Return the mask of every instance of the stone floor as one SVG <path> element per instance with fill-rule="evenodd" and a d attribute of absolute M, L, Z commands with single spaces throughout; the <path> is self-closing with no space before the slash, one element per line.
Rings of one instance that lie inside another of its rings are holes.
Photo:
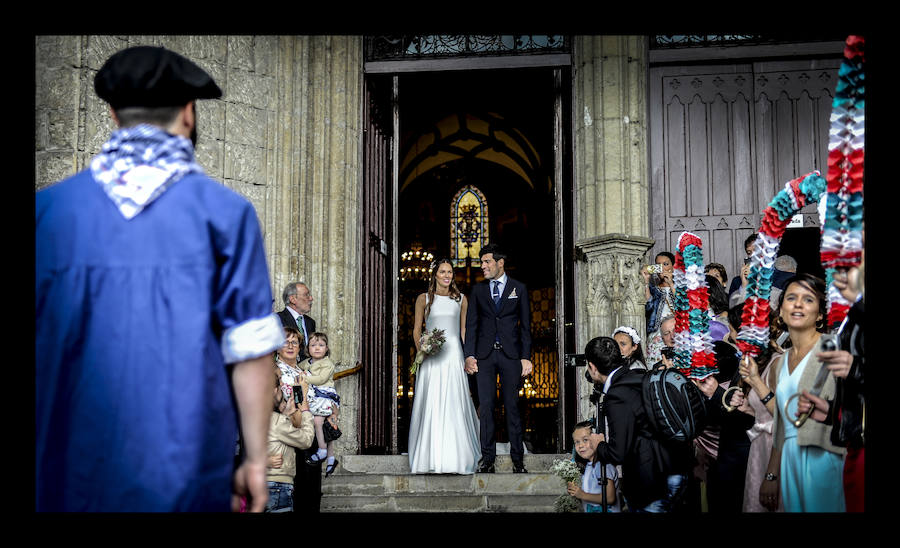
<path fill-rule="evenodd" d="M 384 456 L 354 455 L 338 456 L 339 466 L 333 475 L 322 480 L 321 512 L 491 512 L 495 513 L 542 512 L 554 512 L 554 501 L 566 492 L 561 479 L 548 471 L 555 459 L 567 459 L 570 455 L 542 454 L 526 454 L 524 458 L 527 474 L 512 474 L 512 463 L 508 454 L 502 454 L 499 449 L 495 463 L 496 473 L 464 475 L 448 474 L 410 474 L 407 455 L 390 455 Z"/>

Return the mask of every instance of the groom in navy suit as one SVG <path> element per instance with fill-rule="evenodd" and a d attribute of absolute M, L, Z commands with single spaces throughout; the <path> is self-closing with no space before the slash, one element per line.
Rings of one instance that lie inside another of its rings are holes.
<path fill-rule="evenodd" d="M 520 379 L 532 373 L 530 322 L 530 311 L 526 285 L 507 276 L 504 269 L 506 257 L 496 244 L 487 244 L 481 251 L 481 265 L 486 280 L 476 285 L 470 294 L 467 312 L 464 348 L 466 373 L 475 374 L 480 406 L 479 410 L 482 459 L 478 472 L 493 473 L 496 450 L 494 436 L 494 415 L 497 388 L 496 377 L 499 372 L 502 399 L 505 410 L 510 443 L 510 452 L 514 473 L 527 473 L 523 461 L 524 452 L 522 427 L 518 407 L 518 394 Z"/>

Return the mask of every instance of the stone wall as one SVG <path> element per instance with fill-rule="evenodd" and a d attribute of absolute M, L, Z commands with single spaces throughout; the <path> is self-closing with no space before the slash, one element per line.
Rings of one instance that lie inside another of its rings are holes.
<path fill-rule="evenodd" d="M 359 358 L 359 269 L 360 141 L 362 37 L 330 36 L 39 36 L 35 38 L 35 190 L 85 169 L 114 128 L 107 105 L 94 94 L 93 77 L 108 57 L 120 49 L 137 45 L 157 45 L 182 53 L 207 71 L 224 91 L 222 99 L 197 101 L 198 129 L 197 159 L 209 175 L 247 198 L 256 209 L 264 236 L 274 297 L 273 310 L 282 310 L 281 290 L 290 280 L 308 283 L 314 298 L 311 314 L 319 329 L 329 334 L 331 354 L 340 371 L 355 366 Z M 356 408 L 358 376 L 352 375 L 336 382 L 343 402 L 341 427 L 345 434 L 338 442 L 340 453 L 356 453 Z"/>
<path fill-rule="evenodd" d="M 648 43 L 645 36 L 576 36 L 574 40 L 574 100 L 573 115 L 575 138 L 575 242 L 580 258 L 576 265 L 576 348 L 580 353 L 589 340 L 597 336 L 609 336 L 618 325 L 630 325 L 642 334 L 644 330 L 644 297 L 639 268 L 654 241 L 649 238 L 649 178 L 646 140 L 648 115 L 646 86 Z M 594 415 L 588 400 L 591 388 L 582 375 L 577 375 L 578 421 Z"/>

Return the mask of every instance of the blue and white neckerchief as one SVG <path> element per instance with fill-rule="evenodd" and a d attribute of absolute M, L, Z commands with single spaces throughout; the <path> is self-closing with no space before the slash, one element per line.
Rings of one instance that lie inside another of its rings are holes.
<path fill-rule="evenodd" d="M 102 147 L 102 152 L 91 161 L 90 168 L 93 176 L 126 220 L 132 219 L 173 184 L 189 173 L 203 173 L 203 169 L 195 162 L 193 145 L 190 140 L 182 136 L 171 135 L 160 128 L 147 124 L 119 129 L 113 132 L 110 138 Z"/>

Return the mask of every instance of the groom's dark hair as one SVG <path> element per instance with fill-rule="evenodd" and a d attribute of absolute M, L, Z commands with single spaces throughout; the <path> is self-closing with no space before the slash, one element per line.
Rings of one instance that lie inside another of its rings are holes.
<path fill-rule="evenodd" d="M 507 255 L 501 251 L 499 246 L 494 243 L 490 243 L 482 247 L 479 255 L 479 259 L 487 254 L 492 254 L 494 260 L 497 261 L 507 258 Z"/>

